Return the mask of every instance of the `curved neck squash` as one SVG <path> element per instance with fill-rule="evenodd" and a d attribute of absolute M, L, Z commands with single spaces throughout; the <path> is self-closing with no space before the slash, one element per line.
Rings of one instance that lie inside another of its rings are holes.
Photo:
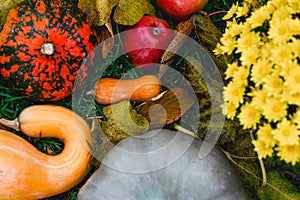
<path fill-rule="evenodd" d="M 31 199 L 39 199 L 60 194 L 72 188 L 81 182 L 85 177 L 89 171 L 89 161 L 91 156 L 88 144 L 90 140 L 90 128 L 84 119 L 72 111 L 63 107 L 51 105 L 39 105 L 29 107 L 22 111 L 18 120 L 21 132 L 31 137 L 51 137 L 61 139 L 64 143 L 64 149 L 59 155 L 48 155 L 39 151 L 32 145 L 20 137 L 8 131 L 0 130 L 0 199 Z"/>

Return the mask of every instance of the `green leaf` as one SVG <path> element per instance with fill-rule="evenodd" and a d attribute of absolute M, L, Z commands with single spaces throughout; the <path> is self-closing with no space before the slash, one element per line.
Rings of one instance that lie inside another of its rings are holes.
<path fill-rule="evenodd" d="M 151 15 L 155 15 L 155 9 L 151 3 L 147 0 L 120 0 L 120 1 L 116 10 L 114 14 L 114 21 L 120 24 L 125 25 L 133 25 L 137 23 L 145 14 Z"/>
<path fill-rule="evenodd" d="M 103 108 L 103 112 L 107 119 L 107 121 L 100 122 L 100 125 L 104 132 L 109 138 L 112 142 L 116 143 L 130 136 L 142 134 L 148 131 L 149 127 L 149 121 L 141 115 L 136 113 L 129 101 L 126 100 Z"/>
<path fill-rule="evenodd" d="M 10 9 L 14 7 L 23 1 L 24 0 L 0 0 L 0 30 L 2 29 L 4 24 L 6 20 L 7 15 Z"/>
<path fill-rule="evenodd" d="M 155 10 L 152 4 L 147 0 L 79 0 L 78 7 L 82 9 L 90 18 L 93 24 L 97 26 L 103 26 L 109 19 L 113 11 L 114 7 L 116 7 L 113 16 L 114 21 L 120 24 L 125 25 L 132 25 L 136 23 L 141 19 L 143 15 L 147 14 L 151 15 L 155 15 Z"/>
<path fill-rule="evenodd" d="M 222 33 L 218 30 L 207 15 L 201 12 L 195 15 L 194 14 L 194 19 L 195 31 L 197 35 L 197 38 L 199 42 L 206 50 L 214 61 L 222 75 L 224 74 L 227 68 L 228 60 L 229 58 L 224 56 L 216 57 L 213 52 L 213 51 L 216 47 L 216 46 L 220 41 L 221 36 L 222 38 Z"/>
<path fill-rule="evenodd" d="M 90 18 L 91 20 L 94 25 L 101 26 L 105 24 L 109 19 L 112 11 L 115 6 L 118 5 L 119 0 L 79 0 L 78 5 L 78 7 L 82 9 Z"/>
<path fill-rule="evenodd" d="M 191 62 L 186 62 L 184 74 L 185 78 L 188 80 L 196 95 L 198 100 L 200 118 L 199 123 L 199 127 L 191 127 L 193 131 L 199 134 L 202 139 L 207 136 L 210 138 L 220 137 L 217 144 L 222 144 L 234 141 L 235 137 L 242 132 L 246 131 L 240 126 L 238 122 L 225 119 L 225 123 L 224 124 L 218 121 L 218 119 L 222 120 L 223 119 L 220 106 L 214 107 L 211 102 L 213 100 L 215 103 L 215 105 L 221 105 L 223 102 L 222 94 L 220 92 L 217 88 L 221 88 L 220 87 L 218 80 L 213 79 L 219 71 L 211 69 L 208 71 L 207 67 L 203 66 L 201 62 L 195 58 L 187 59 Z M 206 135 L 208 129 L 210 125 L 210 135 Z M 219 135 L 218 131 L 213 130 L 222 130 L 221 135 Z M 210 119 L 214 114 L 215 120 Z M 206 84 L 205 80 L 211 84 L 209 85 Z"/>

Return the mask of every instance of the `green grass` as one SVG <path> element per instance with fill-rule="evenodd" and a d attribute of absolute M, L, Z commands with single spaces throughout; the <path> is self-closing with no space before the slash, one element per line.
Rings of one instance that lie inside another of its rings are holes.
<path fill-rule="evenodd" d="M 0 117 L 11 119 L 18 117 L 19 113 L 25 108 L 31 105 L 38 103 L 32 102 L 20 96 L 17 96 L 13 93 L 7 88 L 0 83 Z M 204 11 L 207 12 L 215 26 L 223 33 L 225 27 L 225 23 L 222 19 L 226 12 L 230 8 L 232 4 L 236 3 L 239 0 L 209 0 L 207 5 Z M 18 132 L 19 135 L 26 139 L 37 147 L 41 151 L 46 152 L 50 150 L 56 154 L 62 151 L 63 147 L 63 142 L 56 139 L 50 138 L 29 138 L 22 134 L 23 133 Z M 103 75 L 108 76 L 121 77 L 123 73 L 129 70 L 133 67 L 127 60 L 124 56 L 122 56 L 113 62 Z M 49 200 L 67 200 L 76 199 L 77 192 L 80 187 L 85 181 L 82 182 L 82 183 L 71 190 L 57 196 L 45 199 Z M 171 25 L 174 28 L 178 22 L 174 21 L 159 10 L 154 0 L 150 1 L 155 5 L 157 12 L 157 16 L 161 18 L 166 19 Z M 72 108 L 72 99 L 73 98 L 69 97 L 61 101 L 55 103 L 55 104 L 64 106 L 68 108 Z M 102 107 L 101 105 L 95 104 L 98 115 L 103 115 L 101 111 Z M 114 29 L 116 32 L 122 30 L 122 27 L 116 24 L 113 24 Z M 117 48 L 122 48 L 121 44 L 116 44 Z M 98 167 L 96 165 L 90 174 Z M 177 60 L 177 64 L 180 64 L 181 60 Z M 86 108 L 85 113 L 88 113 L 88 108 Z"/>

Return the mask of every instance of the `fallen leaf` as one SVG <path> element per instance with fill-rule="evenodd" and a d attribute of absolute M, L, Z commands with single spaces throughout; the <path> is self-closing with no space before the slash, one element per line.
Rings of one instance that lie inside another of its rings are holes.
<path fill-rule="evenodd" d="M 16 6 L 24 0 L 0 0 L 0 30 L 2 29 L 4 24 L 6 20 L 7 15 L 10 9 Z"/>
<path fill-rule="evenodd" d="M 97 166 L 99 166 L 102 160 L 109 151 L 115 146 L 105 134 L 100 125 L 101 121 L 97 119 L 93 119 L 91 129 L 91 142 L 90 147 L 92 150 L 93 159 L 90 161 L 92 165 Z"/>
<path fill-rule="evenodd" d="M 98 37 L 98 43 L 101 45 L 102 49 L 102 55 L 104 59 L 106 58 L 110 50 L 113 48 L 114 44 L 114 35 L 111 20 L 109 19 L 105 24 L 104 26 L 98 27 L 97 33 Z"/>
<path fill-rule="evenodd" d="M 222 38 L 222 34 L 215 26 L 211 21 L 208 15 L 204 12 L 200 12 L 194 15 L 194 22 L 195 30 L 199 42 L 208 53 L 218 67 L 222 75 L 223 75 L 227 68 L 228 62 L 230 58 L 223 56 L 216 57 L 213 51 L 216 47 L 216 46 L 220 41 L 221 36 Z"/>
<path fill-rule="evenodd" d="M 149 101 L 144 104 L 140 105 L 139 109 L 140 109 L 139 113 L 147 119 L 150 123 L 150 129 L 159 128 L 163 126 L 167 125 L 176 121 L 194 104 L 194 99 L 189 95 L 187 91 L 181 88 L 174 88 L 169 90 L 161 94 L 159 98 Z"/>
<path fill-rule="evenodd" d="M 149 0 L 120 0 L 118 5 L 114 13 L 114 14 L 113 18 L 115 22 L 124 25 L 133 25 L 137 23 L 145 14 L 151 15 L 155 15 L 155 9 Z"/>
<path fill-rule="evenodd" d="M 175 36 L 167 48 L 162 56 L 161 61 L 162 65 L 160 65 L 160 68 L 158 74 L 159 77 L 162 77 L 165 73 L 168 66 L 172 61 L 171 59 L 176 53 L 183 45 L 185 41 L 193 30 L 194 29 L 194 25 L 193 20 L 194 22 L 194 16 L 191 16 L 188 20 L 182 21 L 177 25 L 175 30 L 177 31 L 177 32 Z"/>
<path fill-rule="evenodd" d="M 103 26 L 109 19 L 111 15 L 113 9 L 119 2 L 119 0 L 79 0 L 78 3 L 78 7 L 86 13 L 89 17 L 94 25 L 99 26 Z"/>
<path fill-rule="evenodd" d="M 149 127 L 149 122 L 146 118 L 141 115 L 136 113 L 136 112 L 132 107 L 129 101 L 125 100 L 127 101 L 122 101 L 103 108 L 103 112 L 107 119 L 107 121 L 100 121 L 100 125 L 104 132 L 110 140 L 114 143 L 116 143 L 130 136 L 143 134 L 148 131 Z"/>
<path fill-rule="evenodd" d="M 78 7 L 82 9 L 90 18 L 95 26 L 103 26 L 109 20 L 113 12 L 113 18 L 115 22 L 124 25 L 132 25 L 138 22 L 142 17 L 142 16 L 146 14 L 151 15 L 155 15 L 155 9 L 149 0 L 79 0 Z"/>
<path fill-rule="evenodd" d="M 199 135 L 203 140 L 205 138 L 209 141 L 214 141 L 218 140 L 218 144 L 223 144 L 234 140 L 237 135 L 245 131 L 237 122 L 225 119 L 225 125 L 224 122 L 224 117 L 220 106 L 223 102 L 222 93 L 222 86 L 223 82 L 219 78 L 219 71 L 215 68 L 204 66 L 201 62 L 194 58 L 188 57 L 189 62 L 186 61 L 184 75 L 193 89 L 196 95 L 198 100 L 199 110 L 199 115 L 201 115 L 196 118 L 200 118 L 198 127 L 190 127 L 191 130 Z M 222 130 L 220 134 L 220 130 Z"/>
<path fill-rule="evenodd" d="M 176 28 L 177 33 L 162 56 L 161 61 L 161 63 L 164 63 L 174 56 L 177 51 L 181 48 L 183 44 L 186 39 L 190 34 L 194 28 L 193 20 L 194 22 L 193 16 L 187 20 L 179 22 L 179 23 Z"/>

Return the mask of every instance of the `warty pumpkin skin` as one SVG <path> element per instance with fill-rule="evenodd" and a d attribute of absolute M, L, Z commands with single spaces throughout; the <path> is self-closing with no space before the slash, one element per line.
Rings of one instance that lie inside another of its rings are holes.
<path fill-rule="evenodd" d="M 32 2 L 20 5 L 10 10 L 5 24 L 0 34 L 0 79 L 1 83 L 8 87 L 12 88 L 19 94 L 37 101 L 55 101 L 60 100 L 68 96 L 71 92 L 75 78 L 82 62 L 97 44 L 96 33 L 91 27 L 91 24 L 87 17 L 78 7 L 69 4 L 65 5 L 62 0 L 31 0 Z"/>
<path fill-rule="evenodd" d="M 32 145 L 25 140 L 15 134 L 4 130 L 0 130 L 0 200 L 13 199 L 27 200 L 39 199 L 60 194 L 72 188 L 81 182 L 85 177 L 89 171 L 89 161 L 91 157 L 87 142 L 90 142 L 90 129 L 85 120 L 75 113 L 68 109 L 63 107 L 51 105 L 36 105 L 27 108 L 21 112 L 18 121 L 22 132 L 27 135 L 33 137 L 53 137 L 58 138 L 64 141 L 64 150 L 59 154 L 54 156 L 45 154 L 39 151 Z"/>

